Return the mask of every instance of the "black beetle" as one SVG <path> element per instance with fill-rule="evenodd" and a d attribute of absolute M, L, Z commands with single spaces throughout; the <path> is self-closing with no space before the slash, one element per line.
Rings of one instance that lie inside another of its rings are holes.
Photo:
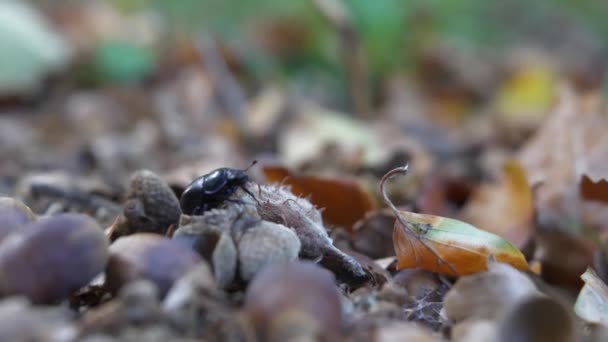
<path fill-rule="evenodd" d="M 249 178 L 246 171 L 258 162 L 254 160 L 249 167 L 243 170 L 230 168 L 220 168 L 197 178 L 191 182 L 181 195 L 180 202 L 182 212 L 187 215 L 201 215 L 206 211 L 217 207 L 224 202 L 230 199 L 230 197 L 240 187 L 251 196 L 254 196 L 243 186 L 248 182 Z"/>

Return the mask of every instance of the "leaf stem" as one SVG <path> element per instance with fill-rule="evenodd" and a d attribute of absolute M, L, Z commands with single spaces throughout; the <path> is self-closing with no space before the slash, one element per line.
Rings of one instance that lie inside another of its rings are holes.
<path fill-rule="evenodd" d="M 398 174 L 404 174 L 402 175 L 408 174 L 409 164 L 392 169 L 384 175 L 380 181 L 380 190 L 385 202 L 391 209 L 395 213 L 397 222 L 399 222 L 407 234 L 415 239 L 431 253 L 437 258 L 438 267 L 436 271 L 439 271 L 439 264 L 445 264 L 453 275 L 458 275 L 457 270 L 449 263 L 445 261 L 433 247 L 426 244 L 424 236 L 415 232 L 411 223 L 405 221 L 397 208 L 387 195 L 385 185 L 386 181 Z M 416 249 L 413 243 L 408 239 L 416 260 L 418 264 L 418 256 L 416 253 Z"/>
<path fill-rule="evenodd" d="M 398 215 L 399 210 L 396 207 L 392 201 L 391 201 L 386 192 L 385 185 L 386 181 L 398 174 L 406 175 L 408 173 L 409 165 L 410 164 L 406 164 L 406 165 L 392 169 L 383 176 L 380 182 L 380 190 L 382 194 L 385 203 Z"/>

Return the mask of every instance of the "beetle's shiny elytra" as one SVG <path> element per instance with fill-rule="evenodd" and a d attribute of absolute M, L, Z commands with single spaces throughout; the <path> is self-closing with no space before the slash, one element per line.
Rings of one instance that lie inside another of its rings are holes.
<path fill-rule="evenodd" d="M 229 199 L 232 194 L 234 194 L 239 187 L 248 192 L 243 186 L 248 182 L 249 178 L 246 172 L 249 168 L 243 170 L 230 168 L 220 168 L 193 180 L 184 191 L 180 199 L 181 208 L 183 213 L 187 215 L 200 215 L 206 211 L 217 207 L 224 202 Z M 256 163 L 255 160 L 250 167 Z"/>

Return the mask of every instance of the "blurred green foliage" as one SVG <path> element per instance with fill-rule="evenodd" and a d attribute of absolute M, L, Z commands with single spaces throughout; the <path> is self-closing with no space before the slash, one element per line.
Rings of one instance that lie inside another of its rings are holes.
<path fill-rule="evenodd" d="M 588 30 L 608 39 L 608 1 L 590 0 L 504 0 L 498 1 L 472 0 L 341 0 L 350 12 L 359 31 L 373 75 L 380 75 L 402 68 L 410 66 L 417 49 L 428 41 L 436 40 L 456 44 L 461 47 L 472 49 L 505 49 L 513 40 L 526 39 L 530 31 L 559 30 L 560 22 L 555 22 L 556 14 L 563 15 L 572 20 L 582 22 Z M 244 1 L 236 0 L 151 0 L 113 0 L 116 6 L 126 11 L 132 11 L 151 6 L 168 17 L 173 29 L 183 31 L 209 30 L 228 42 L 238 42 L 249 49 L 252 66 L 269 65 L 278 66 L 289 72 L 295 72 L 315 66 L 333 72 L 341 69 L 336 34 L 318 12 L 311 1 L 255 0 Z M 252 23 L 267 22 L 286 18 L 305 28 L 308 40 L 300 48 L 298 57 L 285 60 L 274 60 L 272 56 L 264 56 L 264 52 L 255 51 L 255 46 L 248 43 Z"/>
<path fill-rule="evenodd" d="M 117 41 L 102 41 L 94 49 L 91 62 L 92 73 L 95 77 L 95 81 L 100 82 L 112 81 L 117 82 L 133 82 L 141 79 L 147 75 L 153 70 L 155 63 L 154 54 L 150 49 L 143 47 L 136 46 L 127 42 Z"/>

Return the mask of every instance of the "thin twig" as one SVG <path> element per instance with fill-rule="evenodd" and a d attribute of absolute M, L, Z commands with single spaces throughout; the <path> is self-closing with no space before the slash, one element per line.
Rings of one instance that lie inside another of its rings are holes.
<path fill-rule="evenodd" d="M 195 47 L 200 57 L 201 63 L 207 72 L 217 93 L 220 103 L 229 114 L 238 127 L 241 137 L 244 138 L 248 136 L 249 129 L 248 124 L 246 98 L 242 90 L 232 74 L 217 48 L 217 44 L 214 38 L 207 34 L 203 34 L 200 39 L 194 42 Z"/>
<path fill-rule="evenodd" d="M 313 4 L 337 32 L 339 37 L 342 57 L 345 68 L 346 74 L 349 80 L 350 93 L 353 109 L 358 117 L 363 118 L 370 116 L 371 102 L 371 97 L 369 87 L 369 80 L 367 67 L 367 63 L 359 34 L 356 29 L 351 16 L 341 0 L 313 0 Z"/>

